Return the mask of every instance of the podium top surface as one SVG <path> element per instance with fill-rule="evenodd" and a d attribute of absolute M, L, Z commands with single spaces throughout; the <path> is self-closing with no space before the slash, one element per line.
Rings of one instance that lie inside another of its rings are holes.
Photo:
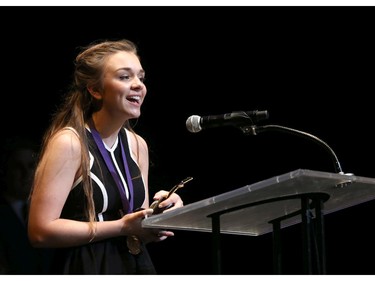
<path fill-rule="evenodd" d="M 307 194 L 323 194 L 327 199 L 324 203 L 322 213 L 327 214 L 375 199 L 375 179 L 350 175 L 299 169 L 277 176 L 199 201 L 195 202 L 165 213 L 151 216 L 143 220 L 142 227 L 208 232 L 212 232 L 212 214 L 223 212 L 220 216 L 220 232 L 229 234 L 257 236 L 273 231 L 270 221 L 299 212 L 301 208 L 301 202 L 300 195 Z M 295 215 L 281 221 L 281 228 L 296 224 L 301 222 L 301 215 Z M 237 210 L 226 213 L 224 212 L 232 208 Z M 236 208 L 246 204 L 246 208 Z"/>

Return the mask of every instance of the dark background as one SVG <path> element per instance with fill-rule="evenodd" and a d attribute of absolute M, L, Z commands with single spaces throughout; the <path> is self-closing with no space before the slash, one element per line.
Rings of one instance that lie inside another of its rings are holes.
<path fill-rule="evenodd" d="M 250 136 L 244 135 L 238 128 L 226 127 L 204 130 L 196 134 L 189 133 L 185 126 L 186 119 L 193 114 L 202 116 L 227 113 L 239 110 L 268 110 L 270 116 L 266 123 L 284 126 L 307 132 L 325 141 L 335 151 L 344 172 L 366 177 L 375 177 L 373 162 L 375 156 L 373 126 L 374 60 L 374 9 L 369 7 L 167 7 L 79 7 L 0 7 L 1 43 L 1 112 L 2 136 L 21 134 L 39 140 L 70 81 L 77 46 L 84 46 L 94 40 L 127 38 L 137 42 L 145 71 L 148 93 L 136 129 L 149 143 L 151 164 L 150 173 L 150 190 L 169 189 L 184 177 L 193 176 L 194 180 L 178 192 L 187 204 L 300 168 L 320 171 L 335 172 L 331 156 L 323 147 L 312 141 L 289 134 L 273 132 Z M 373 253 L 375 248 L 373 224 L 374 202 L 368 202 L 325 216 L 326 228 L 327 274 L 375 274 Z M 175 237 L 148 246 L 160 274 L 212 274 L 211 234 L 176 230 Z M 272 274 L 272 235 L 267 234 L 257 237 L 222 235 L 222 274 Z M 284 274 L 302 274 L 301 241 L 300 226 L 296 225 L 283 230 Z"/>

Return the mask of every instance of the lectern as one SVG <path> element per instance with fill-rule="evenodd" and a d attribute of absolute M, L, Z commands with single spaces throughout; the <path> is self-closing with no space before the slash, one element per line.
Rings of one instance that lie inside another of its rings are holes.
<path fill-rule="evenodd" d="M 310 170 L 298 169 L 293 171 L 277 176 L 199 201 L 165 213 L 151 216 L 143 220 L 143 227 L 208 232 L 212 233 L 213 243 L 214 273 L 220 274 L 220 245 L 219 241 L 221 233 L 238 235 L 257 236 L 273 232 L 273 257 L 275 273 L 280 273 L 280 233 L 283 228 L 300 223 L 302 224 L 304 268 L 307 274 L 312 274 L 312 263 L 311 246 L 312 240 L 317 241 L 317 262 L 320 275 L 325 273 L 324 215 L 375 199 L 375 179 L 353 175 L 346 175 Z M 315 231 L 311 231 L 311 227 L 316 227 Z"/>

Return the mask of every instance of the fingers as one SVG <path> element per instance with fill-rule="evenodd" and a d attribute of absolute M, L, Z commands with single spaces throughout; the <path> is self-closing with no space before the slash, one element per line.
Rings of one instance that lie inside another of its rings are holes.
<path fill-rule="evenodd" d="M 185 204 L 183 204 L 183 200 L 181 198 L 178 194 L 174 194 L 171 196 L 171 200 L 173 200 L 175 208 L 176 207 L 181 207 Z"/>
<path fill-rule="evenodd" d="M 158 200 L 162 198 L 164 198 L 168 196 L 169 192 L 164 190 L 161 190 L 156 193 L 155 194 L 153 198 L 154 200 Z"/>
<path fill-rule="evenodd" d="M 170 237 L 174 236 L 174 233 L 170 231 L 162 230 L 155 233 L 155 240 L 153 241 L 157 242 L 166 240 L 169 236 Z"/>
<path fill-rule="evenodd" d="M 131 214 L 137 218 L 142 219 L 146 218 L 151 215 L 152 215 L 152 214 L 154 210 L 149 208 L 147 209 L 142 209 Z"/>
<path fill-rule="evenodd" d="M 169 207 L 173 208 L 174 209 L 178 207 L 182 207 L 183 206 L 183 202 L 179 195 L 174 193 L 167 199 L 161 202 L 159 205 L 160 208 Z"/>
<path fill-rule="evenodd" d="M 166 240 L 169 236 L 170 237 L 174 236 L 174 232 L 166 230 L 156 229 L 142 229 L 144 230 L 142 234 L 139 235 L 139 237 L 142 241 L 146 243 L 146 244 L 150 242 L 158 242 Z"/>
<path fill-rule="evenodd" d="M 146 209 L 142 211 L 143 215 L 143 218 L 147 218 L 148 216 L 152 215 L 152 214 L 154 210 L 149 208 L 147 209 Z"/>
<path fill-rule="evenodd" d="M 161 200 L 160 199 L 160 198 L 167 197 L 169 193 L 163 190 L 161 190 L 155 194 L 154 199 L 158 204 L 158 209 L 162 209 L 155 213 L 155 214 L 169 210 L 171 210 L 175 209 L 184 205 L 182 200 L 180 196 L 179 195 L 175 193 L 171 194 L 170 195 L 167 199 Z"/>
<path fill-rule="evenodd" d="M 160 230 L 157 234 L 158 237 L 164 237 L 162 236 L 169 237 L 174 236 L 174 232 L 166 230 Z"/>

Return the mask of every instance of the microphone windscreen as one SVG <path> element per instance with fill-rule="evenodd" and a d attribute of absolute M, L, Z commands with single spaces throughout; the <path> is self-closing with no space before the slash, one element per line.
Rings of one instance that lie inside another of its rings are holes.
<path fill-rule="evenodd" d="M 202 129 L 200 125 L 200 123 L 201 117 L 197 115 L 191 115 L 186 121 L 186 127 L 189 132 L 195 133 L 201 131 Z"/>

